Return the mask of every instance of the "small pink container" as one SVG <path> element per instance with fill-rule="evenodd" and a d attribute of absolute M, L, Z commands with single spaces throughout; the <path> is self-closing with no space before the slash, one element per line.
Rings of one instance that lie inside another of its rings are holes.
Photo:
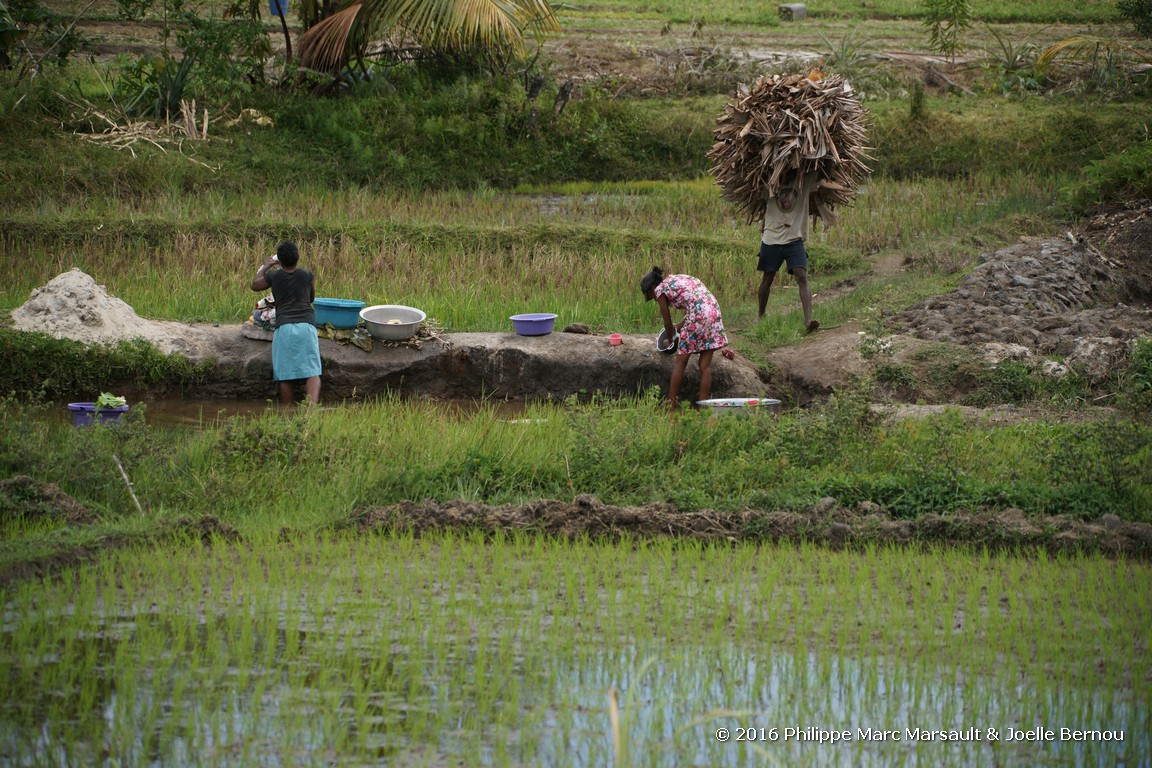
<path fill-rule="evenodd" d="M 611 345 L 616 346 L 621 345 L 623 341 L 622 339 L 622 335 L 618 333 L 614 333 L 609 336 L 609 341 Z"/>

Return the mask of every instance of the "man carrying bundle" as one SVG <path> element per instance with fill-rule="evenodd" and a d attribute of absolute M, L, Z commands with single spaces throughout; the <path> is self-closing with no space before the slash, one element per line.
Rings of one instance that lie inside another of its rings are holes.
<path fill-rule="evenodd" d="M 835 206 L 851 204 L 860 181 L 869 173 L 865 129 L 865 113 L 850 85 L 838 75 L 827 76 L 815 69 L 807 74 L 779 74 L 762 76 L 750 87 L 741 84 L 717 121 L 715 142 L 707 155 L 724 198 L 736 204 L 749 223 L 761 222 L 761 246 L 757 269 L 763 273 L 758 292 L 758 316 L 763 319 L 771 286 L 779 269 L 785 264 L 798 284 L 806 331 L 815 331 L 820 324 L 812 318 L 806 246 L 811 217 L 821 218 L 826 226 L 832 224 Z"/>
<path fill-rule="evenodd" d="M 793 169 L 784 175 L 779 192 L 767 200 L 761 223 L 761 241 L 757 269 L 763 275 L 758 291 L 758 318 L 763 319 L 772 283 L 782 265 L 786 264 L 788 273 L 795 279 L 799 291 L 806 332 L 816 331 L 820 323 L 811 317 L 812 296 L 807 277 L 807 255 L 804 243 L 809 234 L 810 198 L 818 179 L 818 174 L 813 172 L 802 175 Z"/>

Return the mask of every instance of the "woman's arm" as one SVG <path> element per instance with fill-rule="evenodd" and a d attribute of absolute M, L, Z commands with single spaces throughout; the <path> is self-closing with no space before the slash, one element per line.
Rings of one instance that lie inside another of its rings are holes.
<path fill-rule="evenodd" d="M 678 329 L 672 323 L 668 300 L 666 296 L 661 295 L 657 297 L 667 337 L 670 341 L 678 332 Z"/>
<path fill-rule="evenodd" d="M 272 256 L 268 256 L 256 273 L 251 283 L 251 291 L 260 292 L 268 290 L 270 287 L 266 274 L 268 270 L 275 262 Z"/>

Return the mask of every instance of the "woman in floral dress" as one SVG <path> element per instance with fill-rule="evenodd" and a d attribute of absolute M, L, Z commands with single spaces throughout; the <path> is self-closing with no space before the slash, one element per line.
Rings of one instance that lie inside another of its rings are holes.
<path fill-rule="evenodd" d="M 660 267 L 654 267 L 639 282 L 646 300 L 656 300 L 659 305 L 667 337 L 671 339 L 678 334 L 676 355 L 669 387 L 670 406 L 675 410 L 684 373 L 691 354 L 699 354 L 700 381 L 699 400 L 706 400 L 710 398 L 712 380 L 711 365 L 714 351 L 720 349 L 727 360 L 735 356 L 727 347 L 728 343 L 719 306 L 713 294 L 698 278 L 683 274 L 665 275 Z M 671 317 L 670 308 L 683 310 L 685 314 L 681 322 L 674 326 Z"/>

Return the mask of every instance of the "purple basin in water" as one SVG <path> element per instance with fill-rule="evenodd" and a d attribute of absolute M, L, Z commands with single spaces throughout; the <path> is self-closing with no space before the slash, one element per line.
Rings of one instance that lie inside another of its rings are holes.
<path fill-rule="evenodd" d="M 98 421 L 102 423 L 118 421 L 121 415 L 129 410 L 128 404 L 114 408 L 97 408 L 95 402 L 79 402 L 68 404 L 68 409 L 72 414 L 74 427 L 85 426 Z"/>

